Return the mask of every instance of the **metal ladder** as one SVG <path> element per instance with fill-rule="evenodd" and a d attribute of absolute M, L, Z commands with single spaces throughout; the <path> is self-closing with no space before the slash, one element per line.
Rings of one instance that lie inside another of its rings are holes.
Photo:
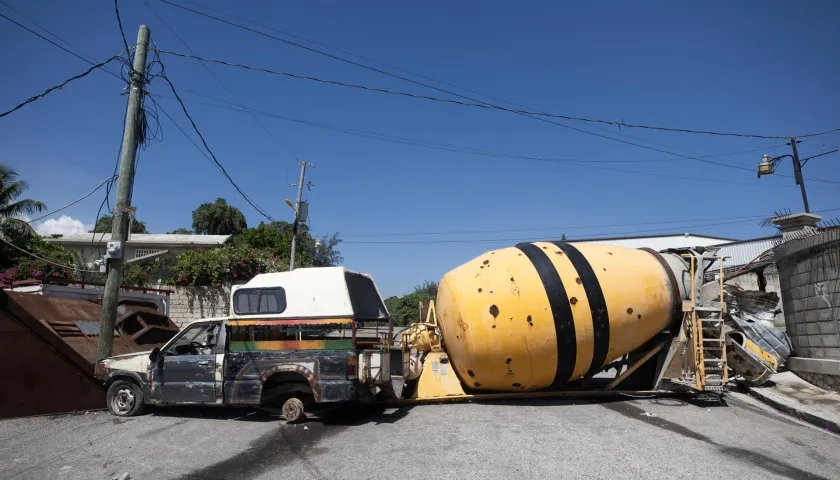
<path fill-rule="evenodd" d="M 728 390 L 728 369 L 726 357 L 726 345 L 723 315 L 725 311 L 723 265 L 724 257 L 710 258 L 704 256 L 684 255 L 690 259 L 691 277 L 691 296 L 689 301 L 684 302 L 683 309 L 684 315 L 688 317 L 693 348 L 695 367 L 695 389 L 702 392 L 724 392 Z M 701 261 L 708 260 L 713 261 L 717 259 L 720 265 L 719 284 L 719 301 L 710 301 L 698 306 L 697 299 L 697 263 L 698 257 Z"/>

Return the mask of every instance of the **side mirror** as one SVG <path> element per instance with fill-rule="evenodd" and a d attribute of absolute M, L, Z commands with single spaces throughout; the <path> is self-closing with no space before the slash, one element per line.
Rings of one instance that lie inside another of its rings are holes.
<path fill-rule="evenodd" d="M 156 363 L 160 360 L 161 356 L 160 354 L 161 352 L 159 347 L 155 347 L 150 353 L 149 355 L 149 359 L 151 363 Z"/>

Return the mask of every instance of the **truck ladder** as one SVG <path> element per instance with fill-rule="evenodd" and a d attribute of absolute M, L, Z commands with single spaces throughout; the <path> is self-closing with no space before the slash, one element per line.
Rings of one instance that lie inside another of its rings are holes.
<path fill-rule="evenodd" d="M 719 301 L 710 301 L 698 306 L 697 297 L 698 292 L 697 277 L 697 257 L 693 255 L 685 255 L 690 258 L 691 278 L 691 296 L 689 301 L 684 302 L 683 310 L 689 325 L 692 342 L 695 367 L 695 389 L 702 392 L 724 392 L 728 390 L 728 369 L 726 357 L 726 346 L 723 315 L 725 311 L 723 265 L 724 257 L 717 257 L 720 266 L 719 283 Z M 701 261 L 707 258 L 699 257 Z"/>

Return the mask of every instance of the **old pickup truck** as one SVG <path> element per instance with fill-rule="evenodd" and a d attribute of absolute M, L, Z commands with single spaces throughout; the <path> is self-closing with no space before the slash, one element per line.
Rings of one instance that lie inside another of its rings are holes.
<path fill-rule="evenodd" d="M 404 365 L 408 364 L 407 354 L 393 347 L 393 325 L 375 283 L 369 276 L 339 267 L 324 267 L 258 275 L 246 284 L 234 287 L 230 294 L 230 317 L 199 320 L 189 324 L 166 344 L 149 352 L 109 357 L 96 363 L 94 375 L 107 391 L 107 407 L 114 416 L 137 416 L 149 405 L 199 405 L 280 407 L 284 418 L 292 423 L 304 419 L 307 411 L 344 402 L 373 402 L 384 387 L 393 394 L 394 385 L 399 385 Z"/>

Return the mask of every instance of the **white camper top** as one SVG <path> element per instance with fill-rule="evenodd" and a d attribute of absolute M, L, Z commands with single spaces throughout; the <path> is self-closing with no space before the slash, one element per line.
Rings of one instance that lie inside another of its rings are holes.
<path fill-rule="evenodd" d="M 247 283 L 232 288 L 230 314 L 232 318 L 275 318 L 279 319 L 314 318 L 346 318 L 387 319 L 389 315 L 373 279 L 368 275 L 348 270 L 343 267 L 313 267 L 296 269 L 292 271 L 259 274 Z"/>

